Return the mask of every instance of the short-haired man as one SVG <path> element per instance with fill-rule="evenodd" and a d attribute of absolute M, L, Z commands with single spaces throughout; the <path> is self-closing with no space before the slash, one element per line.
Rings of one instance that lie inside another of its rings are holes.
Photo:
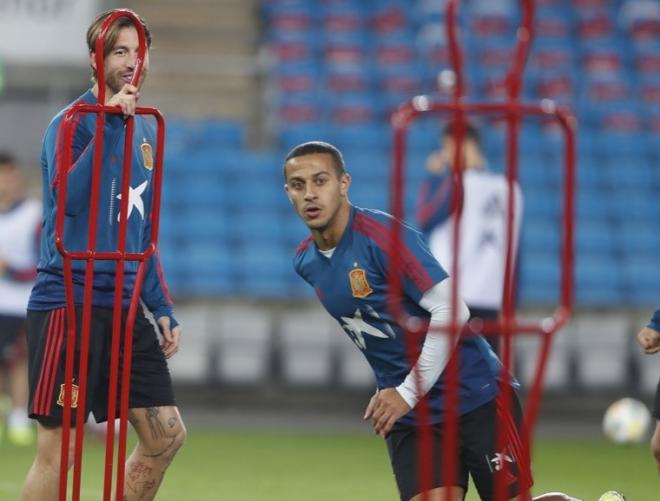
<path fill-rule="evenodd" d="M 462 336 L 456 346 L 450 346 L 448 336 L 430 329 L 422 340 L 408 339 L 408 331 L 392 315 L 387 305 L 388 273 L 399 272 L 402 279 L 401 309 L 429 326 L 447 325 L 453 317 L 461 324 L 469 318 L 467 306 L 459 298 L 456 312 L 451 309 L 451 283 L 445 271 L 429 251 L 420 233 L 403 223 L 401 245 L 397 252 L 402 258 L 397 270 L 390 270 L 394 242 L 390 226 L 393 217 L 380 211 L 355 207 L 349 202 L 348 193 L 351 182 L 339 150 L 328 143 L 315 141 L 298 145 L 287 155 L 284 165 L 285 189 L 296 213 L 311 231 L 311 236 L 300 245 L 293 260 L 296 272 L 315 289 L 320 301 L 362 352 L 374 371 L 378 389 L 366 408 L 365 419 L 371 418 L 375 431 L 386 440 L 392 466 L 402 501 L 445 501 L 448 489 L 454 501 L 463 500 L 471 474 L 482 500 L 493 500 L 494 483 L 501 461 L 509 462 L 511 476 L 504 478 L 509 498 L 518 501 L 529 501 L 532 482 L 528 464 L 520 464 L 519 420 L 503 419 L 508 442 L 504 451 L 496 449 L 495 432 L 497 416 L 505 412 L 495 404 L 500 379 L 517 387 L 516 382 L 502 372 L 502 365 L 481 336 Z M 457 349 L 460 353 L 459 380 L 459 438 L 460 456 L 457 479 L 441 478 L 442 446 L 445 379 L 442 374 L 449 359 Z M 419 421 L 414 409 L 422 396 L 428 396 L 434 455 L 432 487 L 424 498 L 419 485 L 417 440 Z M 562 494 L 547 494 L 536 499 L 547 501 L 566 501 L 572 499 Z M 516 404 L 514 413 L 518 419 L 520 408 Z M 409 343 L 415 356 L 409 357 Z"/>

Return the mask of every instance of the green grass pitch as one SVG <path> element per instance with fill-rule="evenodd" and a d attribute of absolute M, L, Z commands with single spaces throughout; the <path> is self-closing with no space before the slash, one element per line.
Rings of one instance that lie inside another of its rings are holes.
<path fill-rule="evenodd" d="M 312 499 L 316 501 L 396 501 L 395 488 L 383 442 L 378 437 L 361 434 L 296 434 L 280 432 L 226 431 L 207 429 L 191 429 L 186 444 L 170 468 L 157 499 L 161 501 L 300 501 Z M 561 490 L 588 501 L 596 501 L 604 491 L 615 489 L 625 493 L 629 501 L 652 501 L 659 498 L 660 484 L 647 444 L 629 447 L 618 447 L 601 440 L 553 440 L 537 440 L 535 448 L 534 470 L 536 481 L 534 493 Z M 18 499 L 22 481 L 32 459 L 33 449 L 12 447 L 3 443 L 0 447 L 0 500 Z M 103 466 L 103 444 L 91 437 L 86 454 L 82 497 L 83 501 L 99 501 Z M 466 499 L 473 501 L 479 499 L 472 488 Z"/>

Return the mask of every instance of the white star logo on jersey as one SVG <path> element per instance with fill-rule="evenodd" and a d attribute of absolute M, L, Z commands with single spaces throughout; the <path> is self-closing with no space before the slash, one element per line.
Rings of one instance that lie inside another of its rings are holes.
<path fill-rule="evenodd" d="M 135 189 L 129 186 L 128 208 L 127 215 L 127 220 L 131 215 L 134 207 L 138 211 L 142 219 L 144 219 L 144 204 L 141 196 L 144 192 L 149 182 L 145 180 L 144 182 L 137 187 Z M 116 198 L 121 200 L 123 194 L 118 194 Z M 120 220 L 121 210 L 118 215 L 117 220 L 118 222 Z"/>
<path fill-rule="evenodd" d="M 390 337 L 375 327 L 367 323 L 363 318 L 360 310 L 358 307 L 353 317 L 341 317 L 342 325 L 343 328 L 349 335 L 360 349 L 365 350 L 366 348 L 366 344 L 362 333 L 381 338 L 386 338 Z"/>

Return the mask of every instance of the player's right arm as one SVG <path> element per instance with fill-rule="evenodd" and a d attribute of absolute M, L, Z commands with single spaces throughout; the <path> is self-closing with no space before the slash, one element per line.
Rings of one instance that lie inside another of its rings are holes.
<path fill-rule="evenodd" d="M 64 152 L 64 132 L 63 113 L 51 123 L 46 134 L 42 156 L 43 163 L 47 166 L 49 183 L 54 193 L 59 185 L 60 176 L 68 175 L 67 185 L 66 214 L 72 216 L 79 214 L 89 203 L 89 190 L 91 186 L 91 180 L 95 138 L 95 120 L 94 127 L 90 130 L 82 124 L 83 116 L 79 114 L 73 118 L 74 128 L 72 151 L 72 164 L 65 167 L 61 165 Z M 122 136 L 124 129 L 124 117 L 117 114 L 107 114 L 104 126 L 104 151 L 112 151 Z M 108 102 L 108 106 L 119 106 L 124 115 L 131 115 L 135 113 L 136 102 L 139 95 L 136 88 L 126 84 L 120 92 L 114 95 Z"/>
<path fill-rule="evenodd" d="M 637 339 L 640 345 L 645 352 L 649 354 L 660 352 L 660 310 L 657 310 L 654 314 L 649 324 L 638 332 Z"/>

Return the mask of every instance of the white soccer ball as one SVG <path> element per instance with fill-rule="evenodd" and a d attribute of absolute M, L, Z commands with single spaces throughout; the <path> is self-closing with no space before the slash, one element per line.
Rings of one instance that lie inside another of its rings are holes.
<path fill-rule="evenodd" d="M 623 398 L 612 403 L 606 410 L 603 420 L 603 430 L 606 437 L 613 442 L 617 444 L 628 444 L 641 442 L 647 437 L 651 423 L 651 415 L 645 404 L 637 400 L 630 398 Z"/>
<path fill-rule="evenodd" d="M 608 491 L 599 497 L 598 501 L 626 501 L 626 497 L 622 494 L 616 491 Z"/>

